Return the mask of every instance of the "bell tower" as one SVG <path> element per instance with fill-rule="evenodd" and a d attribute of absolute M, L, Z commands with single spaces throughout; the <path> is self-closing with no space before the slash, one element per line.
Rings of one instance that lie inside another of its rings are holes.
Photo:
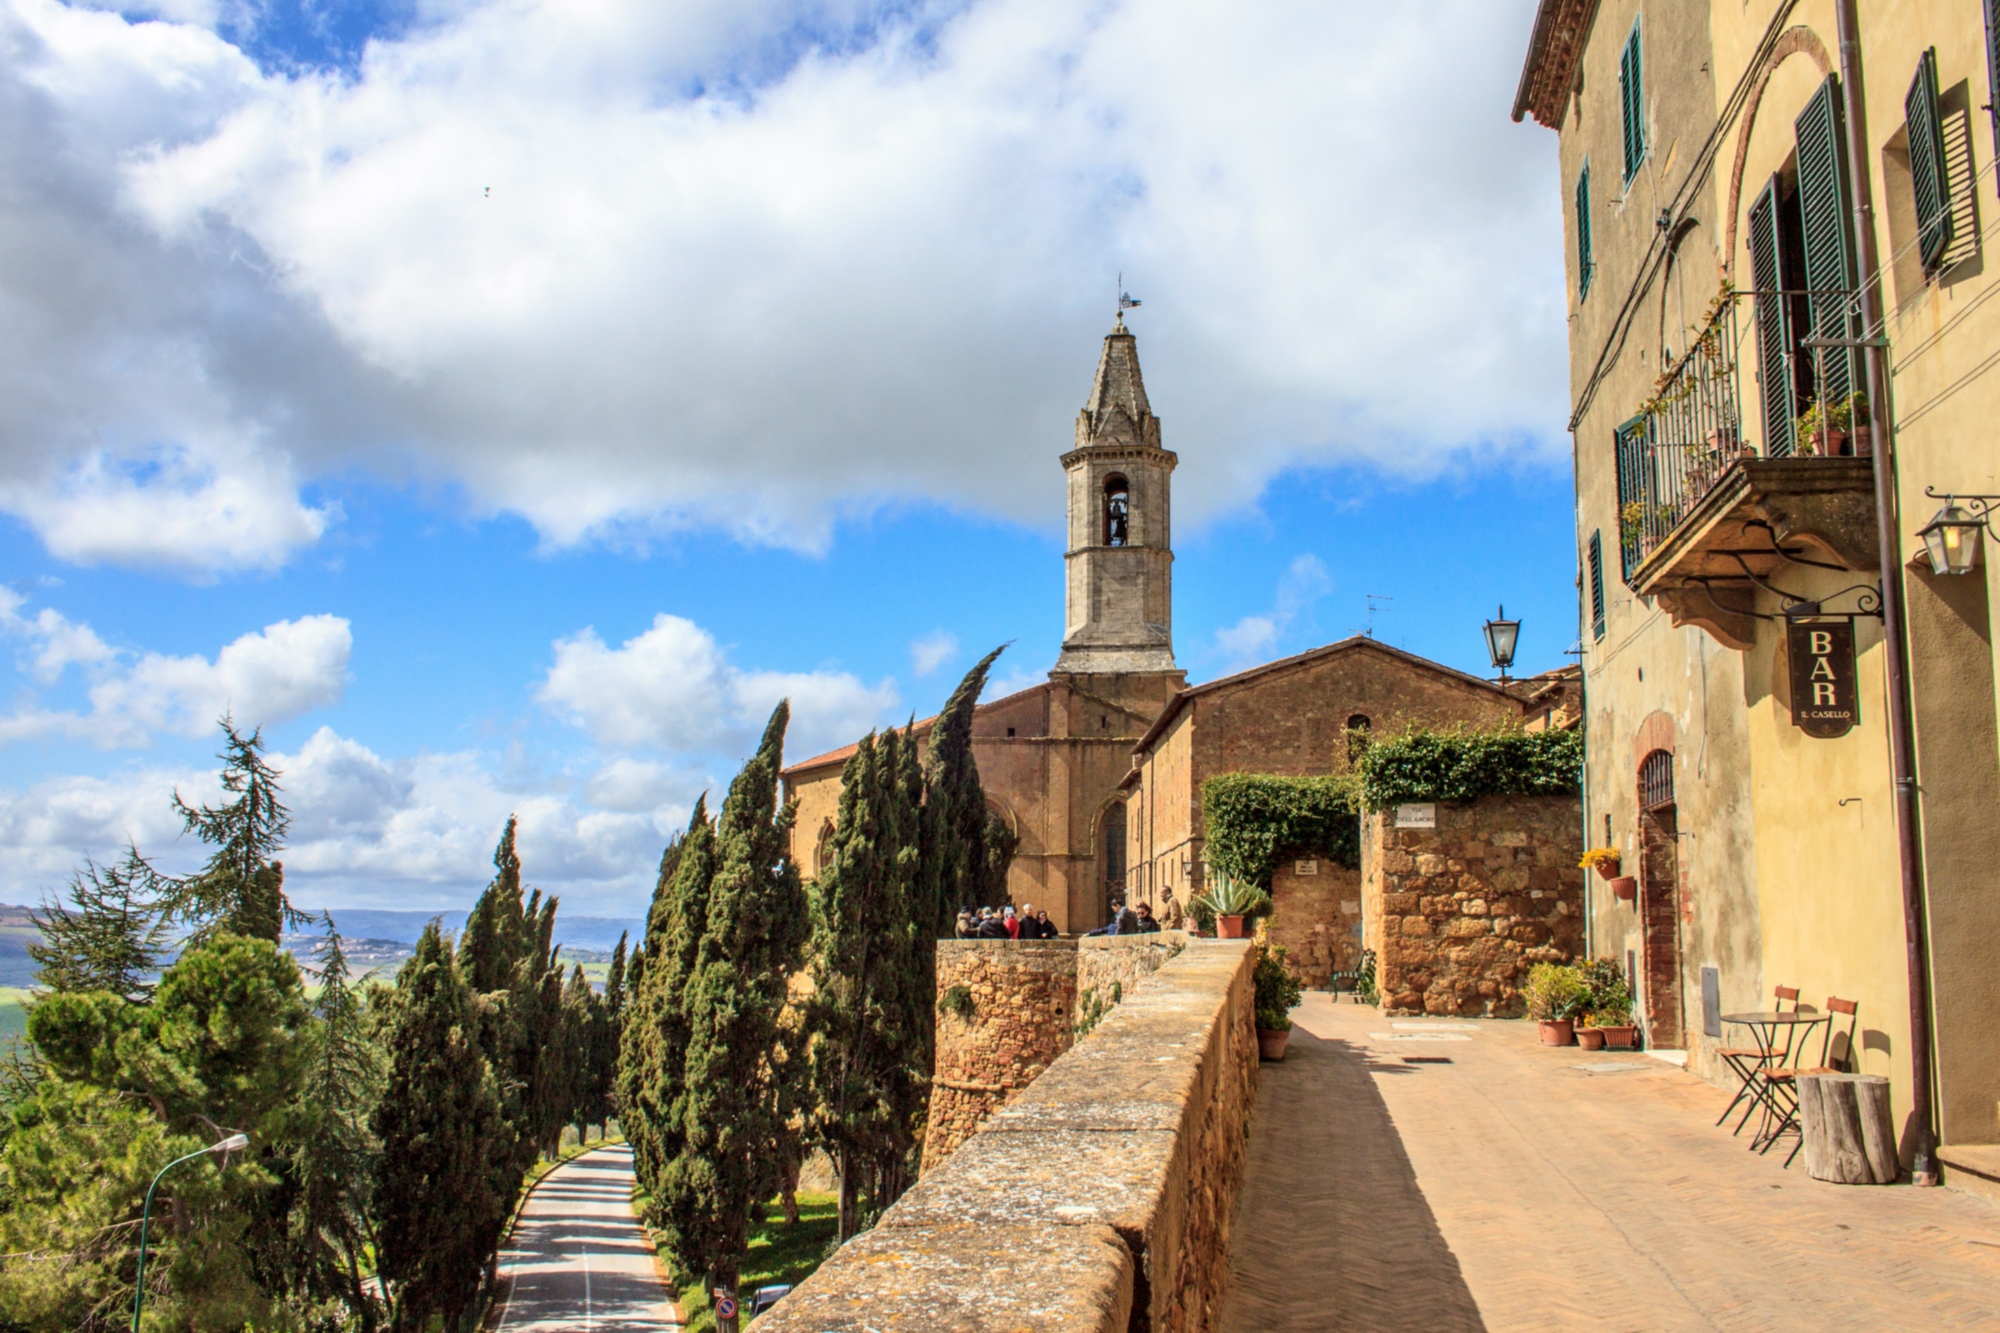
<path fill-rule="evenodd" d="M 1160 422 L 1150 411 L 1132 333 L 1123 325 L 1122 312 L 1104 342 L 1090 398 L 1077 420 L 1075 447 L 1061 458 L 1068 477 L 1068 532 L 1065 635 L 1056 673 L 1147 673 L 1176 671 L 1171 638 L 1171 475 L 1178 457 L 1160 446 Z"/>

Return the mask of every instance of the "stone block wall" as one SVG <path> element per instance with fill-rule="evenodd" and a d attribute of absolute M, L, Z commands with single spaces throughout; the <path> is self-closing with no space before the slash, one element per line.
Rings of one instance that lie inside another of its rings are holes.
<path fill-rule="evenodd" d="M 1227 1283 L 1229 1223 L 1241 1180 L 1257 1068 L 1249 946 L 1243 941 L 1193 940 L 985 1124 L 886 1213 L 875 1228 L 850 1242 L 758 1322 L 760 1333 L 952 1333 L 1059 1330 L 1081 1333 L 1206 1333 Z"/>
<path fill-rule="evenodd" d="M 1091 990 L 1106 1009 L 1131 996 L 1141 983 L 1186 942 L 1180 931 L 1139 936 L 1035 941 L 975 940 L 940 941 L 938 948 L 935 1058 L 922 1170 L 927 1173 L 951 1154 L 989 1115 L 1045 1071 L 1073 1043 L 1075 1014 L 1081 994 Z M 970 1014 L 947 1003 L 948 994 L 962 985 Z"/>
<path fill-rule="evenodd" d="M 1309 987 L 1325 987 L 1333 972 L 1354 969 L 1362 951 L 1361 874 L 1324 859 L 1294 859 L 1282 861 L 1272 875 L 1273 909 L 1266 928 L 1268 942 L 1286 948 L 1287 962 Z M 1314 873 L 1300 873 L 1308 866 Z"/>
<path fill-rule="evenodd" d="M 1469 803 L 1435 805 L 1436 828 L 1397 828 L 1393 810 L 1365 816 L 1363 905 L 1367 939 L 1378 953 L 1378 986 L 1387 1013 L 1517 1017 L 1525 1012 L 1519 988 L 1529 967 L 1540 961 L 1571 961 L 1582 953 L 1584 896 L 1580 799 L 1573 797 L 1490 797 Z"/>

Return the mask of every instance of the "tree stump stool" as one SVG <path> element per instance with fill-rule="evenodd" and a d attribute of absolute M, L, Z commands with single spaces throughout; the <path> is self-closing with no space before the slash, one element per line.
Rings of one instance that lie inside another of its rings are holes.
<path fill-rule="evenodd" d="M 1797 1081 L 1803 1150 L 1808 1174 L 1815 1179 L 1844 1184 L 1892 1184 L 1899 1175 L 1897 1142 L 1891 1116 L 1889 1080 L 1881 1076 L 1827 1073 L 1800 1075 Z"/>

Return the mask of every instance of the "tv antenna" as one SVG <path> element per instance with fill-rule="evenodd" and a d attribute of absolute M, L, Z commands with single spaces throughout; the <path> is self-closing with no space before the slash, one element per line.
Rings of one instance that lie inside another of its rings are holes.
<path fill-rule="evenodd" d="M 1372 621 L 1374 613 L 1379 609 L 1377 602 L 1386 602 L 1395 600 L 1392 596 L 1376 594 L 1364 594 L 1367 605 L 1367 625 L 1364 633 L 1369 637 L 1373 637 Z"/>

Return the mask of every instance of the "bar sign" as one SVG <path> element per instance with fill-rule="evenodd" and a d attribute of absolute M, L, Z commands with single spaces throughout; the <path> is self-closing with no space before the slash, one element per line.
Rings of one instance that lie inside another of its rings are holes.
<path fill-rule="evenodd" d="M 1837 738 L 1849 732 L 1859 721 L 1857 674 L 1852 619 L 1800 621 L 1787 626 L 1793 724 L 1814 738 Z"/>

